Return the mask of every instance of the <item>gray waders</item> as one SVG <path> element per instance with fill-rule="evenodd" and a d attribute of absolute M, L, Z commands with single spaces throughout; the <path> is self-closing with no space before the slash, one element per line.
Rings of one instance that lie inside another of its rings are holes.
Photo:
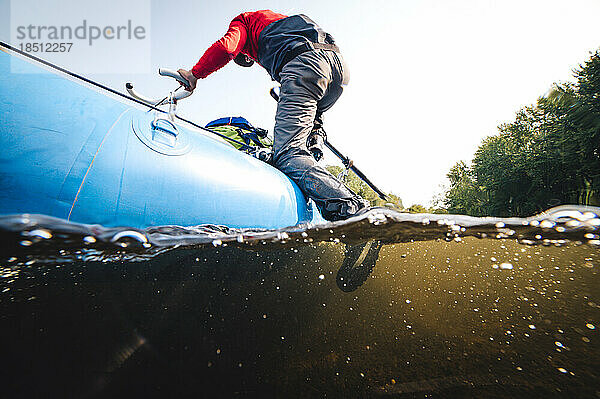
<path fill-rule="evenodd" d="M 280 73 L 281 86 L 274 130 L 274 165 L 298 184 L 305 195 L 314 200 L 325 219 L 332 221 L 345 219 L 354 215 L 361 209 L 369 206 L 369 202 L 354 193 L 324 168 L 319 166 L 307 147 L 307 140 L 315 126 L 315 119 L 321 120 L 321 114 L 330 108 L 339 98 L 348 79 L 348 73 L 340 55 L 333 51 L 319 49 L 303 52 L 285 64 Z"/>

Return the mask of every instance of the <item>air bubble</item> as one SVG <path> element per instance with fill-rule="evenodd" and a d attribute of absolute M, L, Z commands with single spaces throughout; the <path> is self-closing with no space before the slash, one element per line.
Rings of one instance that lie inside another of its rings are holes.
<path fill-rule="evenodd" d="M 540 224 L 541 229 L 542 228 L 547 228 L 545 229 L 551 228 L 555 226 L 555 223 L 551 221 L 547 220 L 543 220 Z"/>
<path fill-rule="evenodd" d="M 95 237 L 91 236 L 85 236 L 83 239 L 84 242 L 87 243 L 92 244 L 90 243 L 94 243 L 98 240 Z"/>
<path fill-rule="evenodd" d="M 513 269 L 513 265 L 511 263 L 505 262 L 500 264 L 500 269 L 507 270 L 511 270 Z"/>
<path fill-rule="evenodd" d="M 117 233 L 112 237 L 111 242 L 116 242 L 121 239 L 124 238 L 130 238 L 142 243 L 147 243 L 148 241 L 147 237 L 141 233 L 133 230 L 124 230 L 126 231 L 121 231 Z"/>
<path fill-rule="evenodd" d="M 36 237 L 44 239 L 48 239 L 52 238 L 52 234 L 49 230 L 43 229 L 37 229 L 24 233 L 24 235 L 31 237 Z"/>

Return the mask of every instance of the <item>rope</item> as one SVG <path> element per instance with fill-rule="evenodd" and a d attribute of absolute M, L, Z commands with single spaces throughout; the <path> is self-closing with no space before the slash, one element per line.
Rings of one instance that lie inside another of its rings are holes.
<path fill-rule="evenodd" d="M 42 64 L 57 70 L 70 76 L 107 91 L 111 93 L 147 107 L 153 110 L 167 113 L 153 105 L 151 105 L 102 84 L 89 79 L 37 57 L 22 51 L 4 42 L 0 41 L 0 46 L 10 50 L 25 57 L 36 61 Z M 191 121 L 176 115 L 176 118 L 193 126 L 216 135 L 224 139 L 242 146 L 243 148 L 253 149 L 253 147 L 229 137 L 197 124 Z"/>

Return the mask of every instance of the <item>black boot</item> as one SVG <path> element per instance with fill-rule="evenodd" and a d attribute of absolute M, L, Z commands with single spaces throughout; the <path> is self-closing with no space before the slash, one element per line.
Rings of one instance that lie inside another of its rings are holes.
<path fill-rule="evenodd" d="M 376 240 L 371 240 L 366 243 L 352 246 L 346 245 L 345 257 L 342 265 L 338 271 L 336 278 L 336 282 L 339 288 L 345 292 L 351 292 L 355 290 L 363 284 L 371 273 L 374 268 L 380 252 L 383 242 Z"/>
<path fill-rule="evenodd" d="M 324 219 L 331 221 L 338 221 L 347 219 L 351 217 L 363 214 L 369 210 L 370 203 L 357 195 L 350 198 L 335 198 L 323 200 L 315 200 L 316 203 Z"/>

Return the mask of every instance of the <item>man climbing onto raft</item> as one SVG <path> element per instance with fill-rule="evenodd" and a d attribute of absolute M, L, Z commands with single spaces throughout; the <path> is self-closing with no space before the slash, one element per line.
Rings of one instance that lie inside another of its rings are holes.
<path fill-rule="evenodd" d="M 297 183 L 306 196 L 314 200 L 325 220 L 334 221 L 346 219 L 368 210 L 369 202 L 354 193 L 319 164 L 308 147 L 308 142 L 316 139 L 318 135 L 325 136 L 322 127 L 322 115 L 337 101 L 349 79 L 348 73 L 339 50 L 332 37 L 305 15 L 286 16 L 269 10 L 242 13 L 233 19 L 226 34 L 206 50 L 195 66 L 189 71 L 181 68 L 178 72 L 191 83 L 187 91 L 194 91 L 198 79 L 202 79 L 224 66 L 232 59 L 240 66 L 250 66 L 256 61 L 267 70 L 273 80 L 281 84 L 274 131 L 273 165 Z"/>
<path fill-rule="evenodd" d="M 198 79 L 202 79 L 224 66 L 233 59 L 236 64 L 246 67 L 252 66 L 255 61 L 265 68 L 273 80 L 281 84 L 274 130 L 273 165 L 297 183 L 306 196 L 314 200 L 323 217 L 330 221 L 342 220 L 367 212 L 370 203 L 354 193 L 325 169 L 317 164 L 323 152 L 308 147 L 320 137 L 324 139 L 325 133 L 322 127 L 322 115 L 337 101 L 349 79 L 348 71 L 333 38 L 305 15 L 286 16 L 269 10 L 242 13 L 233 19 L 225 35 L 209 47 L 191 70 L 179 69 L 179 73 L 189 82 L 188 91 L 194 91 Z M 348 292 L 355 290 L 368 278 L 376 263 L 382 243 L 372 240 L 362 245 L 347 246 L 343 263 L 337 274 L 336 282 L 341 290 Z"/>

